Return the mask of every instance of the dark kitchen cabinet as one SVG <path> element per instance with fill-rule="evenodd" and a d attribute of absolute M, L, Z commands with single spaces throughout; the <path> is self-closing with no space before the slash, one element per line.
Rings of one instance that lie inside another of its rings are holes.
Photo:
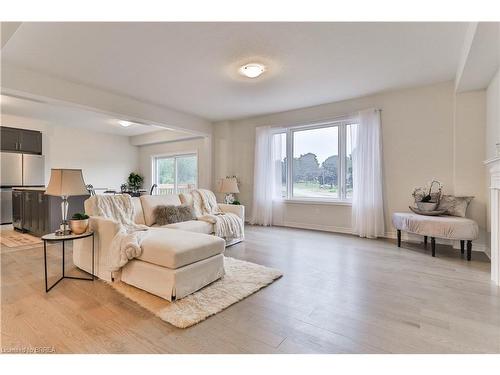
<path fill-rule="evenodd" d="M 37 191 L 24 191 L 23 208 L 23 230 L 27 231 L 36 235 L 41 235 L 45 234 L 45 224 L 47 221 L 46 217 L 48 213 L 44 204 L 43 192 Z"/>
<path fill-rule="evenodd" d="M 49 200 L 49 196 L 45 195 L 44 192 L 38 192 L 37 198 L 38 202 L 38 219 L 36 224 L 37 226 L 37 232 L 41 235 L 51 232 L 50 223 L 50 212 L 48 208 Z"/>
<path fill-rule="evenodd" d="M 33 208 L 33 200 L 34 192 L 30 191 L 24 191 L 23 194 L 23 198 L 22 202 L 23 206 L 22 215 L 23 213 L 22 222 L 22 229 L 29 232 L 32 232 L 33 227 L 32 223 L 32 219 L 34 215 Z"/>
<path fill-rule="evenodd" d="M 24 230 L 39 236 L 49 233 L 49 221 L 48 198 L 43 191 L 24 191 L 23 210 L 23 228 Z"/>
<path fill-rule="evenodd" d="M 0 126 L 1 146 L 1 151 L 20 152 L 34 154 L 42 154 L 42 133 L 37 131 Z"/>
<path fill-rule="evenodd" d="M 18 151 L 19 133 L 19 129 L 10 128 L 1 126 L 3 127 L 0 127 L 1 134 L 0 132 L 1 144 L 1 151 Z"/>
<path fill-rule="evenodd" d="M 30 189 L 14 189 L 12 193 L 13 195 L 13 224 L 14 228 L 39 236 L 54 232 L 58 229 L 62 221 L 61 204 L 61 197 L 45 195 L 44 190 Z M 84 195 L 82 196 L 73 196 L 68 198 L 69 204 L 68 219 L 71 219 L 72 215 L 77 212 L 84 212 L 84 201 L 90 196 Z"/>
<path fill-rule="evenodd" d="M 23 223 L 22 224 L 23 212 L 23 195 L 22 191 L 18 191 L 14 190 L 12 193 L 12 223 L 14 228 L 18 229 L 22 229 Z"/>
<path fill-rule="evenodd" d="M 48 208 L 49 197 L 44 194 L 44 191 L 30 190 L 22 190 L 22 217 L 21 221 L 22 223 L 21 227 L 23 231 L 26 231 L 38 236 L 41 236 L 50 232 L 50 211 Z"/>
<path fill-rule="evenodd" d="M 24 153 L 42 154 L 42 134 L 41 132 L 26 130 L 21 130 L 19 138 L 20 151 Z"/>

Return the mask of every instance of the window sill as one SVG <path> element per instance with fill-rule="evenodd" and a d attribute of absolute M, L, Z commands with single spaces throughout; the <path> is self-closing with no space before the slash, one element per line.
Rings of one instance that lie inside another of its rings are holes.
<path fill-rule="evenodd" d="M 309 199 L 284 199 L 281 201 L 287 204 L 299 204 L 320 205 L 331 205 L 348 206 L 352 206 L 352 201 L 344 200 L 329 200 Z"/>

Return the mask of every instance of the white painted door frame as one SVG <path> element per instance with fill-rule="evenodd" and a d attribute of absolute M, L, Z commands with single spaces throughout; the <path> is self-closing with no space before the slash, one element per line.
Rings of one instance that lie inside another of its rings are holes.
<path fill-rule="evenodd" d="M 489 169 L 490 179 L 491 225 L 491 280 L 498 286 L 500 286 L 500 157 L 498 157 L 485 161 L 484 163 Z"/>

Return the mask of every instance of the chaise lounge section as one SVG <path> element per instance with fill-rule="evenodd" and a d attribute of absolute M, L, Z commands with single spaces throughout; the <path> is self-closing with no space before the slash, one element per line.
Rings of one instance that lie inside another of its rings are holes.
<path fill-rule="evenodd" d="M 138 198 L 132 198 L 135 213 L 134 220 L 136 224 L 143 224 L 150 227 L 142 245 L 142 254 L 137 258 L 131 260 L 118 271 L 111 272 L 108 250 L 121 225 L 111 220 L 96 216 L 95 197 L 89 198 L 85 203 L 85 212 L 90 215 L 90 228 L 96 232 L 95 251 L 96 249 L 95 270 L 96 276 L 106 281 L 119 280 L 171 301 L 182 298 L 221 278 L 224 274 L 224 252 L 226 244 L 224 239 L 214 236 L 214 225 L 200 220 L 194 220 L 161 226 L 157 226 L 154 214 L 155 208 L 160 205 L 180 205 L 181 201 L 178 195 L 160 195 L 156 196 L 142 196 Z M 90 239 L 74 242 L 73 258 L 75 265 L 89 273 L 91 266 Z M 220 204 L 221 211 L 235 213 L 244 223 L 244 207 Z"/>

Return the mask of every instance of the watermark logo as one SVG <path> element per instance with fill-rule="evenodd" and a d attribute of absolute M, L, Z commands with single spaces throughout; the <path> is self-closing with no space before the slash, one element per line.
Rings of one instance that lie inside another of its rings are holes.
<path fill-rule="evenodd" d="M 19 346 L 17 347 L 2 347 L 1 349 L 1 353 L 6 354 L 45 354 L 56 353 L 55 347 L 51 346 Z"/>

